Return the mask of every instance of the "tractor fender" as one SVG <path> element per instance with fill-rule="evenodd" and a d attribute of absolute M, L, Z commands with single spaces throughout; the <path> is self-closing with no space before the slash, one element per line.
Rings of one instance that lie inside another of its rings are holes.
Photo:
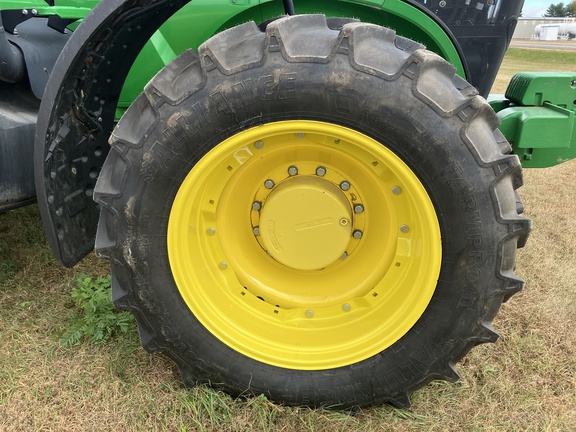
<path fill-rule="evenodd" d="M 39 112 L 35 142 L 34 170 L 38 202 L 49 244 L 58 260 L 70 268 L 93 249 L 99 211 L 92 199 L 94 185 L 109 148 L 108 139 L 114 125 L 115 109 L 121 89 L 132 64 L 144 45 L 160 25 L 190 0 L 135 1 L 131 0 L 103 0 L 88 15 L 71 36 L 59 56 L 46 86 Z"/>

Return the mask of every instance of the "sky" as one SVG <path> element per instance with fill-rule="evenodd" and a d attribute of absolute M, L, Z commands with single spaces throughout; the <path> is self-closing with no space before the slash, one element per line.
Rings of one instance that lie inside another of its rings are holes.
<path fill-rule="evenodd" d="M 523 17 L 527 18 L 534 17 L 542 17 L 545 13 L 548 7 L 552 4 L 557 4 L 561 2 L 565 4 L 570 3 L 571 0 L 525 0 L 523 11 Z"/>

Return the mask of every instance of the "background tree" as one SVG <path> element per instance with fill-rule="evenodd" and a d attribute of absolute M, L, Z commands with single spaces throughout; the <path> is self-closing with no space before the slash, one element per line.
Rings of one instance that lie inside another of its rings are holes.
<path fill-rule="evenodd" d="M 557 4 L 551 4 L 544 15 L 546 17 L 563 17 L 570 16 L 572 15 L 568 15 L 571 5 L 566 6 L 563 2 L 561 2 Z M 574 3 L 573 1 L 572 4 Z"/>

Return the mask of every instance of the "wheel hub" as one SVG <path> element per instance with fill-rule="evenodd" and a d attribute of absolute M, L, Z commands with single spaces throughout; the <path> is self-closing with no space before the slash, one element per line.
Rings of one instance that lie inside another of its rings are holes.
<path fill-rule="evenodd" d="M 268 197 L 262 208 L 260 216 L 260 231 L 262 242 L 270 256 L 279 262 L 294 269 L 303 270 L 319 270 L 335 262 L 343 256 L 350 240 L 352 229 L 352 209 L 345 196 L 339 188 L 324 179 L 311 176 L 290 178 L 278 185 Z"/>

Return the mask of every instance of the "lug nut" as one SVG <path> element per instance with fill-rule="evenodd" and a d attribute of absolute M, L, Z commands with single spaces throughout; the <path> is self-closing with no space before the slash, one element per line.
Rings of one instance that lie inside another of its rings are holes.
<path fill-rule="evenodd" d="M 353 231 L 353 237 L 356 239 L 361 239 L 363 237 L 363 233 L 362 231 L 358 229 Z"/>
<path fill-rule="evenodd" d="M 316 168 L 316 175 L 322 177 L 326 175 L 326 168 L 322 166 L 320 166 Z"/>
<path fill-rule="evenodd" d="M 350 304 L 346 303 L 342 305 L 342 310 L 346 312 L 348 312 L 352 309 L 351 308 Z"/>
<path fill-rule="evenodd" d="M 254 144 L 255 148 L 258 149 L 262 149 L 264 145 L 265 144 L 261 141 L 256 141 Z"/>
<path fill-rule="evenodd" d="M 342 189 L 344 191 L 350 190 L 350 182 L 349 182 L 345 180 L 341 183 L 340 184 L 340 189 Z"/>
<path fill-rule="evenodd" d="M 401 225 L 400 230 L 400 231 L 404 233 L 408 233 L 409 231 L 409 226 L 404 224 L 405 225 Z"/>
<path fill-rule="evenodd" d="M 253 233 L 255 236 L 259 236 L 260 234 L 260 230 L 259 226 L 255 226 L 257 227 L 253 227 Z"/>
<path fill-rule="evenodd" d="M 214 236 L 216 233 L 216 229 L 213 227 L 209 227 L 207 230 L 207 234 L 210 236 Z"/>
<path fill-rule="evenodd" d="M 354 207 L 354 211 L 356 214 L 360 214 L 364 212 L 364 206 L 361 204 L 355 204 Z"/>
<path fill-rule="evenodd" d="M 402 191 L 400 187 L 398 186 L 394 186 L 392 189 L 392 193 L 395 195 L 397 195 L 401 194 Z"/>
<path fill-rule="evenodd" d="M 298 174 L 298 168 L 295 166 L 293 165 L 288 168 L 288 173 L 290 176 L 294 176 Z"/>
<path fill-rule="evenodd" d="M 274 181 L 270 179 L 267 179 L 264 183 L 265 187 L 268 189 L 273 189 L 275 185 Z"/>
<path fill-rule="evenodd" d="M 310 310 L 308 310 L 305 312 L 305 316 L 308 318 L 313 318 L 314 315 L 314 311 Z"/>
<path fill-rule="evenodd" d="M 252 205 L 252 209 L 256 211 L 257 211 L 261 210 L 262 206 L 262 203 L 258 201 L 254 201 Z"/>

